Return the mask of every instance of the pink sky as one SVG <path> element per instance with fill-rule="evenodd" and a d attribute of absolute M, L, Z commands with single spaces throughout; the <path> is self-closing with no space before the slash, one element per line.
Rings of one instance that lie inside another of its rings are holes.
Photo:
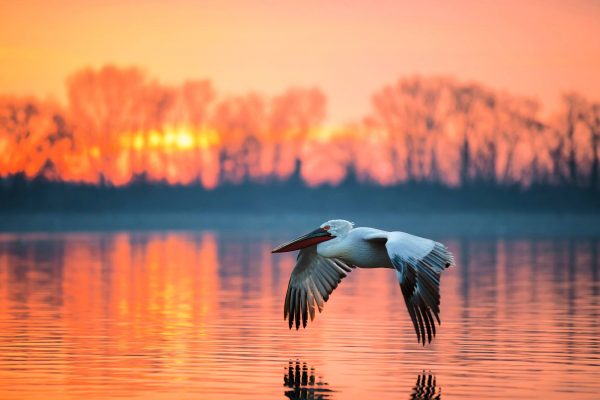
<path fill-rule="evenodd" d="M 499 89 L 538 97 L 549 110 L 557 107 L 561 91 L 574 90 L 594 99 L 600 96 L 600 1 L 420 1 L 313 1 L 293 2 L 271 1 L 145 1 L 2 1 L 2 12 L 0 30 L 0 92 L 64 98 L 64 80 L 74 71 L 84 66 L 98 67 L 107 63 L 142 66 L 151 75 L 164 82 L 178 83 L 188 78 L 210 78 L 221 93 L 237 93 L 254 90 L 271 94 L 292 86 L 319 86 L 329 98 L 329 122 L 336 123 L 360 117 L 368 110 L 371 93 L 401 76 L 417 74 L 439 74 L 481 82 Z"/>

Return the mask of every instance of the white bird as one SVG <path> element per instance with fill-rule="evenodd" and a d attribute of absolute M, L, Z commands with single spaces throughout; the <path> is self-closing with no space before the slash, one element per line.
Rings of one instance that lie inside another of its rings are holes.
<path fill-rule="evenodd" d="M 354 228 L 351 222 L 344 220 L 331 220 L 324 223 L 317 229 L 307 234 L 273 249 L 272 254 L 300 250 L 289 282 L 284 305 L 284 319 L 288 319 L 290 330 L 294 324 L 298 330 L 301 324 L 306 327 L 309 315 L 311 322 L 315 316 L 315 305 L 320 313 L 330 295 L 345 276 L 355 268 L 386 268 L 395 269 L 406 305 L 417 335 L 418 341 L 425 345 L 426 339 L 429 344 L 436 333 L 434 317 L 440 325 L 440 295 L 439 291 L 440 275 L 443 270 L 454 264 L 454 257 L 443 244 L 403 232 L 391 232 L 365 227 Z"/>

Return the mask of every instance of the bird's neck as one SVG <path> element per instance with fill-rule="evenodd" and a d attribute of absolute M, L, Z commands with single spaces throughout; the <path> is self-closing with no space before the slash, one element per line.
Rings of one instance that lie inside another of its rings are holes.
<path fill-rule="evenodd" d="M 344 244 L 344 239 L 346 235 L 341 235 L 343 236 L 338 236 L 333 239 L 317 244 L 317 253 L 321 256 L 329 258 L 334 258 L 338 257 L 343 254 Z"/>

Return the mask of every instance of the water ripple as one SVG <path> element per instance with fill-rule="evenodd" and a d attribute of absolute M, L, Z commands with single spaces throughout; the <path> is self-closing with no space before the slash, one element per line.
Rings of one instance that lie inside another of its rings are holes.
<path fill-rule="evenodd" d="M 141 398 L 178 399 L 288 398 L 293 399 L 379 398 L 433 399 L 496 398 L 596 398 L 600 390 L 600 241 L 519 241 L 448 239 L 448 244 L 456 254 L 458 267 L 445 272 L 442 282 L 442 325 L 434 342 L 428 348 L 418 345 L 393 273 L 383 270 L 353 272 L 335 292 L 323 312 L 305 330 L 289 330 L 283 320 L 282 303 L 294 256 L 272 257 L 268 252 L 275 241 L 266 236 L 205 233 L 121 233 L 69 234 L 17 236 L 3 235 L 0 251 L 0 399 L 46 398 L 67 399 Z"/>

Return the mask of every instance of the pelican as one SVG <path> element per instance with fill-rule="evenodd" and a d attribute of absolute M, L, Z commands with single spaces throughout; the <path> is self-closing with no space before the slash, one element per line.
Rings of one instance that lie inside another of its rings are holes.
<path fill-rule="evenodd" d="M 284 304 L 284 320 L 287 318 L 290 330 L 295 323 L 297 331 L 301 324 L 305 329 L 310 315 L 311 322 L 315 317 L 315 306 L 321 312 L 330 295 L 342 280 L 355 268 L 389 268 L 395 270 L 408 311 L 416 332 L 419 343 L 430 343 L 436 332 L 434 317 L 440 325 L 440 297 L 439 288 L 441 272 L 454 264 L 454 257 L 443 244 L 424 238 L 401 232 L 390 232 L 368 227 L 354 227 L 354 223 L 344 220 L 336 219 L 327 221 L 314 231 L 273 249 L 271 253 L 279 253 L 300 250 L 290 278 Z"/>

